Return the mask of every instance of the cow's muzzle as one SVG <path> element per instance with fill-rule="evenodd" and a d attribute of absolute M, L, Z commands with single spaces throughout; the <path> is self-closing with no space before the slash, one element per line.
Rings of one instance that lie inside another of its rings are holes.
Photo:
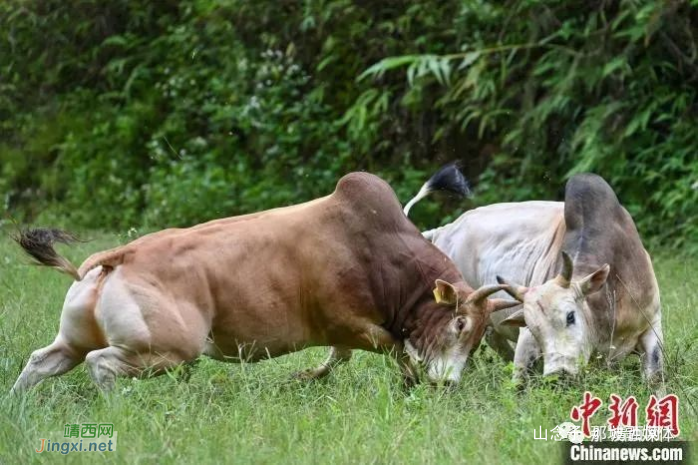
<path fill-rule="evenodd" d="M 545 374 L 546 381 L 556 386 L 561 387 L 565 387 L 572 386 L 577 380 L 577 375 L 571 372 L 564 369 L 561 369 L 554 372 L 549 373 Z"/>
<path fill-rule="evenodd" d="M 560 354 L 546 355 L 544 362 L 544 377 L 551 379 L 555 379 L 562 383 L 569 383 L 575 380 L 579 371 L 574 359 Z"/>
<path fill-rule="evenodd" d="M 429 383 L 432 386 L 441 388 L 447 390 L 453 390 L 458 386 L 459 382 L 454 380 L 448 379 L 437 380 L 430 380 Z"/>

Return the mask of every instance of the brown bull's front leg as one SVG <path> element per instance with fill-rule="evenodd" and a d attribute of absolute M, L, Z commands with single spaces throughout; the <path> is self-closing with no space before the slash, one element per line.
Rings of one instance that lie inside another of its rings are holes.
<path fill-rule="evenodd" d="M 403 374 L 405 385 L 410 386 L 414 384 L 417 378 L 409 363 L 409 358 L 404 351 L 403 343 L 382 327 L 373 323 L 364 324 L 359 330 L 354 332 L 355 336 L 350 344 L 334 345 L 327 359 L 316 368 L 303 371 L 294 374 L 294 378 L 307 380 L 318 379 L 326 376 L 336 367 L 350 360 L 353 349 L 358 349 L 389 354 L 394 357 Z"/>
<path fill-rule="evenodd" d="M 405 351 L 403 341 L 396 338 L 391 333 L 381 326 L 371 324 L 361 334 L 361 341 L 366 345 L 360 348 L 366 350 L 386 353 L 391 355 L 396 361 L 401 370 L 404 386 L 409 388 L 415 385 L 418 381 L 418 377 L 410 362 L 410 357 Z"/>
<path fill-rule="evenodd" d="M 333 346 L 327 359 L 320 365 L 317 368 L 301 371 L 294 374 L 295 378 L 304 380 L 319 379 L 324 377 L 330 373 L 336 367 L 350 360 L 352 353 L 351 349 L 341 346 Z"/>
<path fill-rule="evenodd" d="M 414 386 L 418 383 L 419 379 L 417 372 L 414 369 L 410 361 L 409 355 L 403 351 L 402 353 L 394 353 L 394 355 L 402 374 L 403 386 L 406 388 L 410 388 Z"/>

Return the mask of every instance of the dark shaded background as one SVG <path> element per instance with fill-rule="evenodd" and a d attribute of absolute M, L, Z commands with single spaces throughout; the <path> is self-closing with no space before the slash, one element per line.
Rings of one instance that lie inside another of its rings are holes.
<path fill-rule="evenodd" d="M 698 1 L 348 1 L 159 0 L 155 2 L 119 0 L 11 0 L 0 3 L 0 190 L 4 220 L 63 223 L 88 228 L 166 227 L 294 203 L 329 193 L 340 176 L 352 170 L 370 170 L 390 180 L 404 203 L 439 164 L 458 159 L 476 188 L 473 200 L 423 203 L 413 211 L 419 225 L 433 226 L 475 205 L 506 201 L 559 198 L 566 179 L 576 172 L 593 171 L 606 177 L 635 218 L 646 241 L 698 252 L 698 98 Z"/>

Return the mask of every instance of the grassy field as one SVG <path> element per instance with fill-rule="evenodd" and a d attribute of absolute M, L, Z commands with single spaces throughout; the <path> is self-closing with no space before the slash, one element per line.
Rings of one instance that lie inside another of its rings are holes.
<path fill-rule="evenodd" d="M 459 387 L 451 391 L 421 385 L 408 391 L 401 388 L 397 366 L 385 356 L 356 352 L 353 360 L 322 381 L 308 383 L 288 379 L 292 372 L 318 364 L 327 351 L 319 348 L 256 364 L 235 365 L 203 360 L 186 383 L 173 374 L 146 380 L 122 379 L 111 397 L 99 394 L 82 365 L 63 377 L 49 379 L 23 398 L 11 398 L 6 395 L 32 351 L 51 343 L 58 329 L 60 309 L 71 279 L 54 271 L 30 266 L 14 244 L 4 237 L 0 241 L 0 463 L 7 464 L 51 461 L 137 463 L 357 463 L 556 463 L 561 453 L 558 443 L 533 440 L 533 430 L 540 426 L 549 429 L 569 418 L 570 407 L 581 402 L 583 390 L 589 390 L 604 400 L 603 410 L 593 418 L 593 424 L 604 424 L 608 416 L 607 406 L 609 394 L 636 395 L 640 404 L 639 421 L 644 425 L 644 408 L 650 393 L 640 379 L 638 358 L 632 357 L 614 370 L 591 366 L 583 381 L 574 387 L 561 390 L 536 379 L 527 390 L 519 394 L 510 382 L 511 368 L 482 344 Z M 684 439 L 698 439 L 698 417 L 689 404 L 698 407 L 698 261 L 685 258 L 678 252 L 656 252 L 655 264 L 662 295 L 668 371 L 668 391 L 677 393 L 681 401 L 680 422 Z M 40 438 L 63 438 L 64 425 L 90 422 L 113 423 L 118 435 L 118 450 L 113 453 L 36 454 Z M 125 237 L 97 235 L 98 239 L 63 251 L 77 263 L 92 252 L 126 241 Z"/>

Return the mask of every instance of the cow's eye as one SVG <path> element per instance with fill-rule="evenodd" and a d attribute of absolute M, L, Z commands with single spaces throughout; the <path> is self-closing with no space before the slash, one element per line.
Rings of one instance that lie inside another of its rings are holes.
<path fill-rule="evenodd" d="M 567 326 L 569 326 L 575 324 L 575 315 L 574 311 L 571 311 L 567 313 L 566 320 Z"/>

